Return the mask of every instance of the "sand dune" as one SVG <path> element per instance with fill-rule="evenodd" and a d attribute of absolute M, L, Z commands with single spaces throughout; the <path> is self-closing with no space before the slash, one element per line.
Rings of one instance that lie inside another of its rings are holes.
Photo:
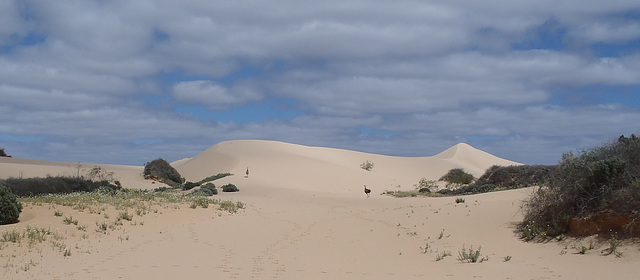
<path fill-rule="evenodd" d="M 189 180 L 194 181 L 222 172 L 230 172 L 236 175 L 216 181 L 216 185 L 231 182 L 241 188 L 239 193 L 221 193 L 215 198 L 243 202 L 247 205 L 238 213 L 230 214 L 212 207 L 191 209 L 188 205 L 156 206 L 149 208 L 147 215 L 134 215 L 133 219 L 105 233 L 95 232 L 98 221 L 113 221 L 121 210 L 106 206 L 100 213 L 58 205 L 26 205 L 18 224 L 0 226 L 0 233 L 32 227 L 49 228 L 65 237 L 60 240 L 50 240 L 38 246 L 0 242 L 0 278 L 5 279 L 348 279 L 598 279 L 604 278 L 635 279 L 640 252 L 636 244 L 628 242 L 622 244 L 623 257 L 605 256 L 599 253 L 608 246 L 607 242 L 596 238 L 576 239 L 572 238 L 544 243 L 527 243 L 519 239 L 514 230 L 522 215 L 520 205 L 535 189 L 523 189 L 469 196 L 460 204 L 453 197 L 431 198 L 395 198 L 383 195 L 373 195 L 368 199 L 361 190 L 365 183 L 377 194 L 386 188 L 411 189 L 420 178 L 436 179 L 452 168 L 463 168 L 477 177 L 490 165 L 511 165 L 517 163 L 496 157 L 462 143 L 432 157 L 402 158 L 268 141 L 245 140 L 222 142 L 194 157 L 171 163 Z M 37 176 L 73 173 L 75 164 L 0 158 L 0 177 Z M 99 165 L 116 173 L 126 186 L 148 188 L 158 187 L 140 179 L 141 167 Z M 482 246 L 481 254 L 489 259 L 483 263 L 469 264 L 457 260 L 459 250 Z M 53 212 L 62 212 L 64 217 L 74 216 L 79 226 L 64 224 Z M 360 163 L 367 160 L 376 164 L 370 172 L 360 169 Z M 54 241 L 69 247 L 71 255 L 64 257 L 59 248 Z M 576 254 L 582 246 L 593 247 L 585 254 Z M 245 179 L 244 172 L 248 166 L 251 173 Z M 438 260 L 445 253 L 452 254 Z"/>

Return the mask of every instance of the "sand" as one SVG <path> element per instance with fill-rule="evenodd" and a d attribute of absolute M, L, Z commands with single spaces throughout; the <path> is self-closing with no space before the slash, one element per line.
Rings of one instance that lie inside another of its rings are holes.
<path fill-rule="evenodd" d="M 134 215 L 133 219 L 105 233 L 95 231 L 97 222 L 112 220 L 121 211 L 109 206 L 97 213 L 56 205 L 26 205 L 17 224 L 0 226 L 0 233 L 32 227 L 47 228 L 59 233 L 63 246 L 53 246 L 51 240 L 33 246 L 0 242 L 0 278 L 5 279 L 480 279 L 635 279 L 640 271 L 636 265 L 640 259 L 640 246 L 630 241 L 621 244 L 622 257 L 604 256 L 599 252 L 609 247 L 607 241 L 594 238 L 571 238 L 543 243 L 523 242 L 514 231 L 516 224 L 522 220 L 521 202 L 536 190 L 531 188 L 468 196 L 464 196 L 465 203 L 456 203 L 454 197 L 395 198 L 380 194 L 386 190 L 411 190 L 420 178 L 436 179 L 452 168 L 461 167 L 479 177 L 490 165 L 512 165 L 517 163 L 498 158 L 462 143 L 432 157 L 408 158 L 383 156 L 335 149 L 302 146 L 278 142 L 252 140 L 222 142 L 194 157 L 172 163 L 187 180 L 194 181 L 222 172 L 234 173 L 215 184 L 234 183 L 241 191 L 236 193 L 221 193 L 215 198 L 243 202 L 246 206 L 234 214 L 213 207 L 193 209 L 185 204 L 152 207 L 146 215 Z M 0 160 L 0 178 L 73 174 L 75 164 L 4 158 Z M 150 189 L 160 186 L 141 179 L 142 167 L 100 165 L 116 174 L 125 187 Z M 481 248 L 481 254 L 489 259 L 481 263 L 464 263 L 458 260 L 459 250 Z M 371 171 L 362 170 L 359 165 L 367 159 L 375 164 Z M 63 218 L 71 216 L 79 221 L 77 225 L 63 223 Z M 368 199 L 363 191 L 364 183 L 374 191 Z M 593 247 L 585 254 L 576 254 L 582 246 Z M 437 260 L 444 252 L 452 254 Z M 78 229 L 78 225 L 86 226 L 85 230 Z M 64 256 L 65 247 L 71 254 Z"/>

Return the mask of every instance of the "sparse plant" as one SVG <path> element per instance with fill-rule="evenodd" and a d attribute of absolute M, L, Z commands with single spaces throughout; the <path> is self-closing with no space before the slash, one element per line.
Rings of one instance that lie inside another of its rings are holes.
<path fill-rule="evenodd" d="M 511 260 L 512 258 L 513 257 L 509 255 L 504 257 L 504 262 L 507 262 Z"/>
<path fill-rule="evenodd" d="M 443 228 L 438 237 L 438 239 L 442 239 L 444 236 L 444 231 L 445 231 Z"/>
<path fill-rule="evenodd" d="M 365 170 L 367 171 L 371 171 L 373 169 L 374 165 L 374 163 L 368 160 L 366 160 L 366 161 L 360 164 L 360 167 Z"/>
<path fill-rule="evenodd" d="M 450 256 L 451 256 L 451 252 L 449 251 L 445 251 L 441 252 L 438 252 L 436 255 L 436 259 L 434 260 L 438 261 L 443 260 L 445 257 Z"/>
<path fill-rule="evenodd" d="M 61 211 L 57 210 L 55 210 L 54 215 L 54 216 L 59 217 L 63 216 L 63 213 Z"/>
<path fill-rule="evenodd" d="M 118 220 L 123 220 L 132 221 L 133 217 L 128 211 L 123 211 L 125 212 L 119 212 Z"/>
<path fill-rule="evenodd" d="M 480 263 L 489 260 L 489 256 L 481 257 L 481 252 L 482 246 L 480 246 L 476 249 L 474 251 L 473 246 L 473 244 L 470 248 L 466 249 L 464 245 L 463 246 L 462 250 L 458 250 L 459 254 L 458 260 L 464 263 Z"/>
<path fill-rule="evenodd" d="M 230 173 L 219 173 L 217 174 L 212 176 L 206 177 L 206 178 L 199 181 L 200 184 L 204 184 L 205 183 L 223 178 L 228 176 L 232 176 L 234 174 Z"/>
<path fill-rule="evenodd" d="M 70 217 L 66 217 L 63 219 L 63 223 L 67 225 L 73 224 L 76 225 L 78 224 L 78 220 L 73 218 L 71 215 Z"/>
<path fill-rule="evenodd" d="M 623 252 L 618 250 L 618 248 L 620 244 L 620 240 L 618 240 L 617 236 L 614 234 L 613 236 L 612 234 L 608 240 L 609 244 L 609 248 L 607 248 L 601 251 L 601 254 L 605 255 L 605 256 L 613 254 L 618 258 L 622 257 Z"/>
<path fill-rule="evenodd" d="M 424 193 L 429 193 L 436 190 L 438 187 L 437 183 L 433 180 L 429 180 L 423 177 L 419 180 L 418 184 L 413 186 L 419 191 L 417 192 Z"/>
<path fill-rule="evenodd" d="M 460 197 L 456 198 L 455 202 L 457 203 L 455 204 L 464 203 L 465 203 L 465 199 L 463 198 L 458 198 Z"/>
<path fill-rule="evenodd" d="M 425 247 L 420 247 L 420 249 L 421 253 L 425 254 L 429 252 L 430 245 L 427 243 L 426 242 Z"/>

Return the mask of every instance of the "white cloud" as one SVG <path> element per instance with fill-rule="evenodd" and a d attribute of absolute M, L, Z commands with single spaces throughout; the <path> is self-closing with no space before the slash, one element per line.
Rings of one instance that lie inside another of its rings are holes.
<path fill-rule="evenodd" d="M 249 87 L 239 86 L 231 90 L 215 82 L 203 80 L 199 80 L 197 81 L 193 81 L 181 82 L 174 86 L 173 91 L 174 98 L 179 102 L 190 104 L 202 105 L 214 109 L 226 109 L 232 106 L 240 105 L 248 102 L 260 100 L 262 95 Z"/>

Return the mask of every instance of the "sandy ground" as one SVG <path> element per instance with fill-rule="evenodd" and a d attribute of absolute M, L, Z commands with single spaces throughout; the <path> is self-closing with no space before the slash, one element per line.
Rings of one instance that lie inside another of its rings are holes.
<path fill-rule="evenodd" d="M 523 189 L 463 197 L 465 203 L 456 203 L 455 197 L 433 198 L 395 198 L 379 194 L 386 188 L 410 189 L 420 177 L 439 177 L 453 166 L 482 169 L 498 162 L 516 164 L 492 156 L 467 145 L 459 145 L 436 156 L 424 158 L 396 158 L 323 148 L 316 148 L 261 141 L 223 142 L 193 158 L 173 163 L 187 179 L 195 181 L 219 172 L 231 172 L 236 175 L 221 179 L 216 185 L 231 182 L 241 188 L 239 193 L 221 193 L 215 198 L 243 202 L 246 208 L 232 214 L 213 207 L 192 209 L 187 205 L 156 205 L 144 215 L 133 215 L 133 219 L 104 232 L 96 232 L 97 224 L 113 221 L 120 211 L 112 207 L 91 211 L 56 205 L 26 205 L 17 224 L 0 226 L 0 232 L 45 227 L 60 236 L 31 246 L 25 243 L 0 242 L 0 279 L 558 279 L 637 279 L 640 247 L 629 240 L 621 245 L 622 257 L 604 256 L 599 252 L 609 247 L 607 240 L 570 238 L 544 243 L 528 243 L 520 240 L 513 229 L 522 218 L 520 204 L 536 189 Z M 3 163 L 1 175 L 7 177 L 19 170 L 26 174 L 36 167 L 46 169 L 53 165 L 40 166 L 36 161 L 25 163 Z M 459 250 L 480 247 L 487 260 L 481 263 L 464 263 L 458 260 Z M 376 163 L 372 171 L 364 171 L 358 166 L 364 159 Z M 362 191 L 363 183 L 375 190 L 369 199 Z M 77 219 L 78 225 L 62 223 L 65 216 Z M 593 247 L 585 254 L 576 254 L 582 246 Z M 243 176 L 249 166 L 250 176 Z M 452 254 L 437 261 L 445 253 Z M 142 185 L 149 188 L 157 185 Z"/>

